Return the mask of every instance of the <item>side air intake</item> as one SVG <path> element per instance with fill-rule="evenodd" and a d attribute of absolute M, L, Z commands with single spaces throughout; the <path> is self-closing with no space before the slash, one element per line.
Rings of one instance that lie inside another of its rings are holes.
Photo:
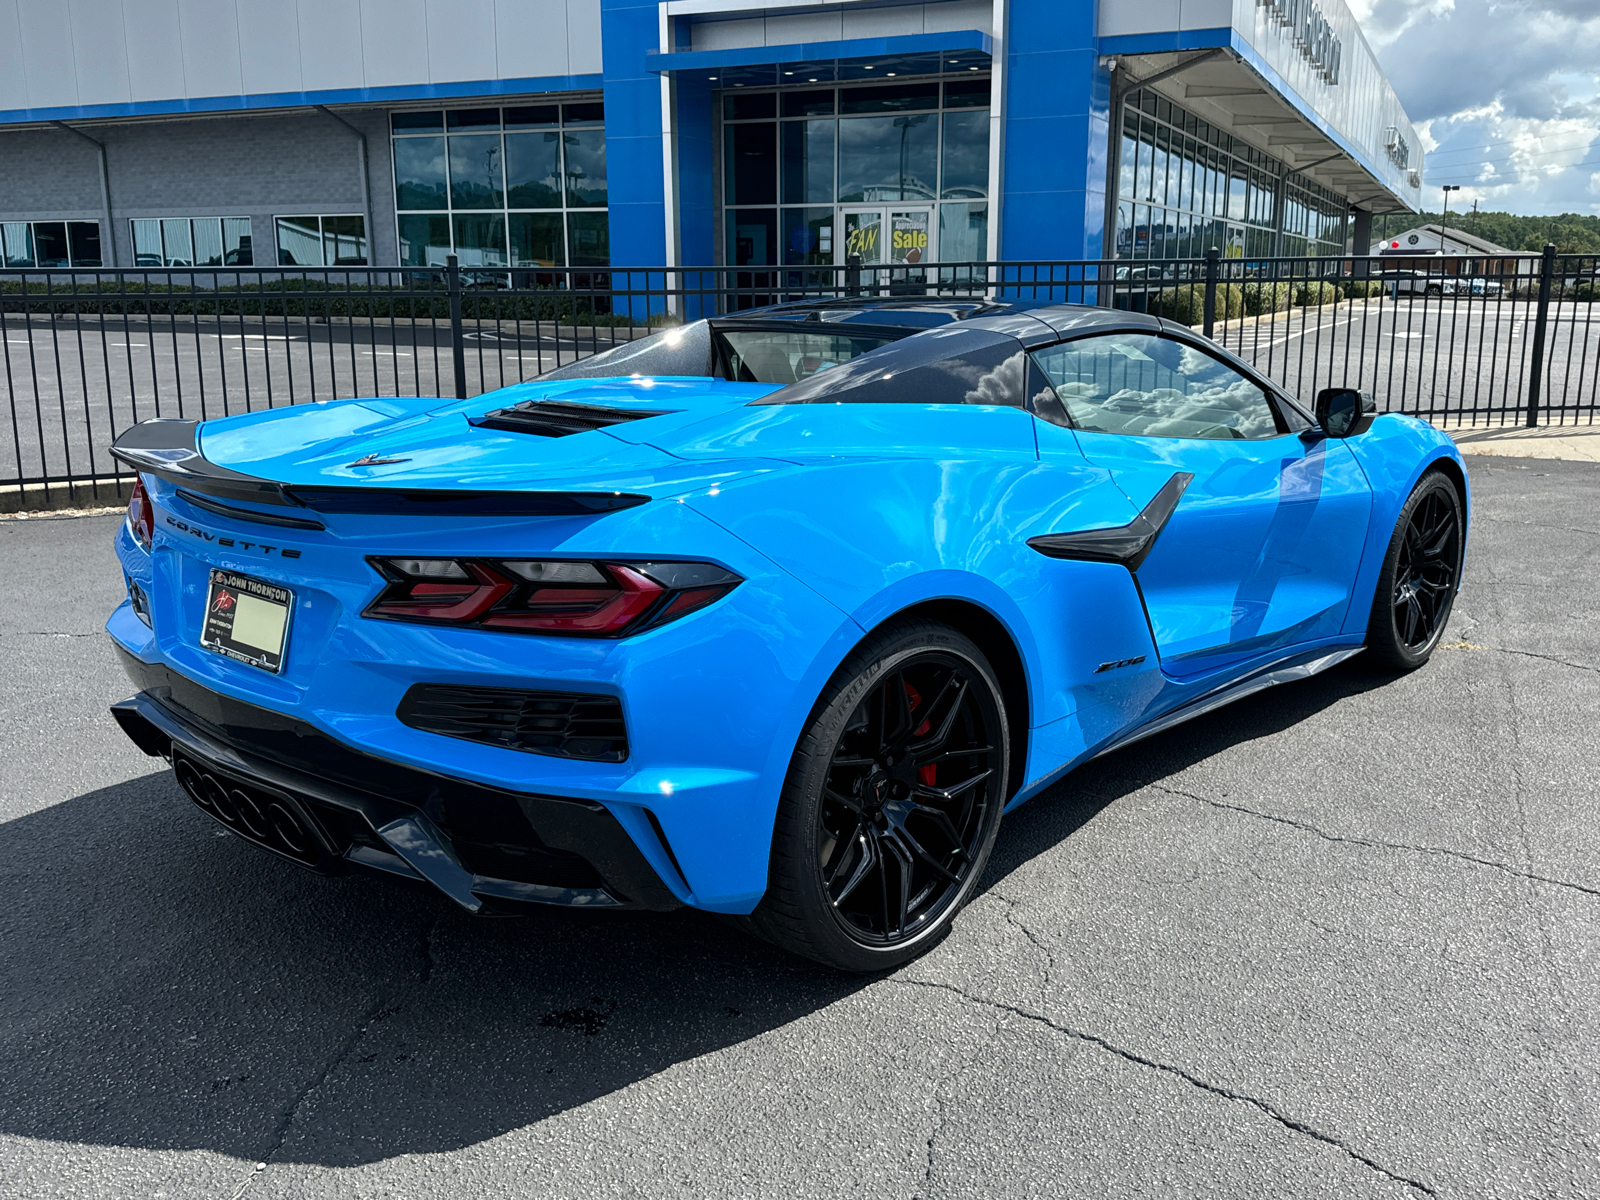
<path fill-rule="evenodd" d="M 620 409 L 602 406 L 552 401 L 527 401 L 509 408 L 496 410 L 482 416 L 467 419 L 476 427 L 548 437 L 562 437 L 664 414 L 661 410 Z"/>

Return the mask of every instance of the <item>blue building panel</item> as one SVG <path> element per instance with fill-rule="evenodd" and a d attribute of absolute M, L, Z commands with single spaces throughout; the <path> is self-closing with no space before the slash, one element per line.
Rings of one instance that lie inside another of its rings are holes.
<path fill-rule="evenodd" d="M 659 15 L 655 0 L 601 0 L 603 93 L 606 109 L 606 140 L 612 264 L 623 266 L 658 266 L 668 262 L 666 239 L 666 206 L 660 77 L 648 69 L 646 53 L 659 48 Z"/>

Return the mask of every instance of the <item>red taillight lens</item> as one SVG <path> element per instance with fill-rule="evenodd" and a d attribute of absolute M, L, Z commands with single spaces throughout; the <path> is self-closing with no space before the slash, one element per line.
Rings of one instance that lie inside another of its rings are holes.
<path fill-rule="evenodd" d="M 499 631 L 597 637 L 619 637 L 656 627 L 705 607 L 743 582 L 740 576 L 712 564 L 688 562 L 586 562 L 479 559 L 373 559 L 369 560 L 388 583 L 363 615 L 388 619 L 480 627 Z"/>
<path fill-rule="evenodd" d="M 142 476 L 136 476 L 129 501 L 126 524 L 129 531 L 144 550 L 149 551 L 152 547 L 154 528 L 154 519 L 153 508 L 143 483 Z"/>

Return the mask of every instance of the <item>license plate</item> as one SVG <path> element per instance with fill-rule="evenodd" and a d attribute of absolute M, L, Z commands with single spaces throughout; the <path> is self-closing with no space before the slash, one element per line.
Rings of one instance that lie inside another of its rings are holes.
<path fill-rule="evenodd" d="M 280 672 L 294 596 L 290 589 L 245 575 L 219 569 L 212 569 L 200 641 L 202 646 L 232 659 L 275 674 Z"/>

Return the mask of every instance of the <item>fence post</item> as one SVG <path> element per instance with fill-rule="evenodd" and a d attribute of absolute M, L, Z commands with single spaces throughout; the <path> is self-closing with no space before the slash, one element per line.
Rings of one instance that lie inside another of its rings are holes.
<path fill-rule="evenodd" d="M 1203 333 L 1208 339 L 1213 336 L 1215 318 L 1216 296 L 1219 269 L 1220 251 L 1217 247 L 1211 247 L 1206 251 L 1205 286 L 1203 309 Z"/>
<path fill-rule="evenodd" d="M 861 290 L 861 277 L 862 255 L 847 255 L 845 276 L 846 294 L 852 296 L 859 295 Z"/>
<path fill-rule="evenodd" d="M 455 385 L 455 397 L 459 400 L 467 399 L 464 340 L 462 322 L 461 286 L 458 256 L 451 254 L 446 258 L 446 278 L 448 291 L 452 356 Z"/>
<path fill-rule="evenodd" d="M 1545 243 L 1541 260 L 1539 292 L 1532 347 L 1532 362 L 1530 367 L 1526 419 L 1526 427 L 1533 428 L 1537 426 L 1541 399 L 1541 393 L 1548 311 L 1552 285 L 1556 249 L 1553 243 Z"/>

